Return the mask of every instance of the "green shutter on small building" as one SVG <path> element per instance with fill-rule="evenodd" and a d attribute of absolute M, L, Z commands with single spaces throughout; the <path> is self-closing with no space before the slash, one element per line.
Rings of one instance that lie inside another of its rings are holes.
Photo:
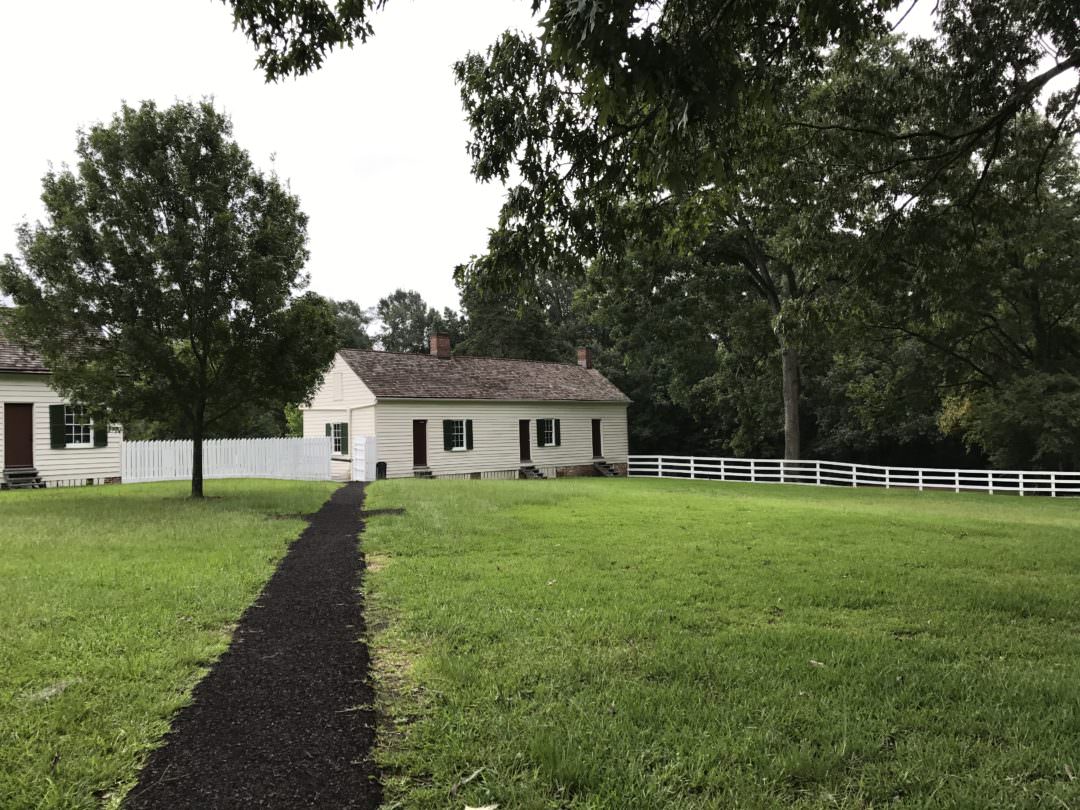
<path fill-rule="evenodd" d="M 96 448 L 100 448 L 107 447 L 108 443 L 108 432 L 107 427 L 100 427 L 95 425 L 93 431 L 93 446 Z"/>
<path fill-rule="evenodd" d="M 325 435 L 328 437 L 332 437 L 332 423 L 325 423 Z"/>
<path fill-rule="evenodd" d="M 452 420 L 443 420 L 444 450 L 449 451 L 453 450 L 453 424 Z"/>
<path fill-rule="evenodd" d="M 65 405 L 49 405 L 49 412 L 50 434 L 50 445 L 52 449 L 62 449 L 66 447 L 65 430 Z"/>
<path fill-rule="evenodd" d="M 537 447 L 544 447 L 544 437 L 543 422 L 546 420 L 538 419 L 536 421 L 536 425 Z"/>
<path fill-rule="evenodd" d="M 554 423 L 554 442 L 555 446 L 561 446 L 561 420 L 555 418 Z"/>
<path fill-rule="evenodd" d="M 348 423 L 341 423 L 340 426 L 341 448 L 341 455 L 350 456 Z"/>
<path fill-rule="evenodd" d="M 472 450 L 474 446 L 473 437 L 473 420 L 465 420 L 465 428 L 466 450 Z"/>

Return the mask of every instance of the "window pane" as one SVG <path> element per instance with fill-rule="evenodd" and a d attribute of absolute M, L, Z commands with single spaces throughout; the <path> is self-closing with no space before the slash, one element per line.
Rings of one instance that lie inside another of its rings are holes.
<path fill-rule="evenodd" d="M 551 419 L 542 419 L 540 422 L 544 443 L 546 445 L 554 445 L 554 421 Z"/>
<path fill-rule="evenodd" d="M 92 423 L 89 416 L 82 406 L 65 406 L 65 444 L 70 445 L 92 445 Z"/>

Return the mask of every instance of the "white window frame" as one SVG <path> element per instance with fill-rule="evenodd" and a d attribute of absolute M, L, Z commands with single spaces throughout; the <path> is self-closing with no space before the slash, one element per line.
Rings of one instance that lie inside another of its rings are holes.
<path fill-rule="evenodd" d="M 64 413 L 65 449 L 82 448 L 93 448 L 94 425 L 84 407 L 78 405 L 64 404 Z M 79 435 L 85 433 L 86 441 L 70 441 L 69 439 L 76 437 L 76 429 Z"/>
<path fill-rule="evenodd" d="M 451 437 L 451 452 L 462 452 L 467 450 L 466 441 L 466 419 L 449 419 L 452 424 Z M 460 444 L 457 443 L 460 438 Z"/>
<path fill-rule="evenodd" d="M 555 418 L 543 418 L 538 420 L 542 433 L 543 443 L 542 448 L 551 447 L 555 446 Z"/>
<path fill-rule="evenodd" d="M 338 456 L 343 456 L 348 455 L 342 445 L 343 438 L 341 428 L 344 423 L 334 422 L 331 427 L 332 447 L 332 454 Z"/>

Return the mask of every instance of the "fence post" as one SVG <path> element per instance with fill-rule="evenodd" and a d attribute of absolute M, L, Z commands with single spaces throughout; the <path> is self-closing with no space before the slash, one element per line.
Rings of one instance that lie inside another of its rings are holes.
<path fill-rule="evenodd" d="M 857 465 L 853 464 L 849 466 L 849 471 L 851 475 L 851 488 L 857 488 Z"/>
<path fill-rule="evenodd" d="M 917 474 L 918 482 L 918 489 L 921 493 L 924 489 L 923 482 L 923 472 L 920 467 Z"/>
<path fill-rule="evenodd" d="M 1056 497 L 1057 491 L 1056 472 L 1051 471 L 1050 475 L 1051 491 L 1051 497 Z"/>
<path fill-rule="evenodd" d="M 755 462 L 752 458 L 750 461 L 750 479 L 752 483 L 756 482 L 755 467 Z"/>
<path fill-rule="evenodd" d="M 954 480 L 955 492 L 958 493 L 960 492 L 960 481 L 959 470 L 954 470 Z"/>
<path fill-rule="evenodd" d="M 1025 493 L 1024 490 L 1024 474 L 1021 470 L 1018 474 L 1019 496 L 1023 497 Z"/>
<path fill-rule="evenodd" d="M 988 484 L 989 494 L 994 494 L 994 471 L 990 470 L 988 473 Z"/>
<path fill-rule="evenodd" d="M 890 468 L 886 466 L 885 471 L 885 483 L 886 489 L 891 489 L 890 478 Z"/>
<path fill-rule="evenodd" d="M 815 460 L 815 484 L 819 486 L 821 485 L 821 464 L 820 460 Z"/>
<path fill-rule="evenodd" d="M 726 481 L 725 459 L 722 456 L 720 459 L 720 477 L 722 481 Z"/>
<path fill-rule="evenodd" d="M 691 456 L 690 461 L 690 478 L 695 480 L 696 476 L 696 457 Z"/>
<path fill-rule="evenodd" d="M 779 473 L 780 483 L 786 483 L 786 459 L 781 459 Z"/>

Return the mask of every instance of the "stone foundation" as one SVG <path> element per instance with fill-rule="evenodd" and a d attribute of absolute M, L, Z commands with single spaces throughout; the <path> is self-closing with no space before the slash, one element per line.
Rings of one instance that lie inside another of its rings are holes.
<path fill-rule="evenodd" d="M 588 477 L 599 476 L 600 474 L 591 463 L 582 465 L 562 466 L 557 467 L 557 477 Z M 624 463 L 609 465 L 621 476 L 626 476 L 627 472 L 627 465 Z"/>

